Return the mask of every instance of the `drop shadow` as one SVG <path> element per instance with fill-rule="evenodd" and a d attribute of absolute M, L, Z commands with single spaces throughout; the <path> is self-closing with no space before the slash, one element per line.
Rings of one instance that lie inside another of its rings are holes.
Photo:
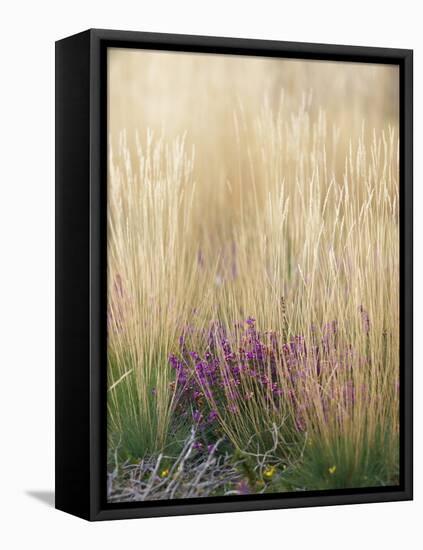
<path fill-rule="evenodd" d="M 51 490 L 50 491 L 44 490 L 38 490 L 40 491 L 32 490 L 28 490 L 25 494 L 41 502 L 47 506 L 52 507 L 54 507 L 55 503 L 55 492 Z"/>

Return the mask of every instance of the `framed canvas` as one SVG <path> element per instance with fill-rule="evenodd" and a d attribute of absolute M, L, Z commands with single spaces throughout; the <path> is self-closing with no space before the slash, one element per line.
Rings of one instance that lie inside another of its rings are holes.
<path fill-rule="evenodd" d="M 90 520 L 98 520 L 406 500 L 412 499 L 412 50 L 95 30 L 90 30 L 56 42 L 56 508 Z"/>

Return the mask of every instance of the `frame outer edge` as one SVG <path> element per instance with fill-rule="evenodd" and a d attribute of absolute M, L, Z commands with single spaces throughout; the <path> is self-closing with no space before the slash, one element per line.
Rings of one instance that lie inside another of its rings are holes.
<path fill-rule="evenodd" d="M 87 55 L 89 60 L 88 81 L 89 107 L 86 120 L 89 120 L 88 139 L 89 161 L 80 185 L 86 182 L 89 189 L 88 209 L 89 229 L 85 239 L 89 244 L 88 258 L 89 268 L 88 287 L 89 359 L 86 371 L 83 364 L 77 368 L 79 375 L 90 374 L 84 390 L 88 393 L 86 412 L 89 440 L 80 444 L 81 451 L 87 458 L 78 462 L 87 476 L 87 492 L 82 492 L 83 509 L 72 503 L 74 507 L 55 505 L 59 508 L 89 520 L 101 520 L 208 513 L 276 509 L 310 506 L 333 505 L 408 500 L 412 497 L 412 245 L 412 50 L 281 42 L 257 40 L 143 33 L 92 29 L 56 43 L 56 49 L 66 42 L 82 36 L 89 37 Z M 163 504 L 134 507 L 103 508 L 102 489 L 106 482 L 103 478 L 104 426 L 105 422 L 102 395 L 105 374 L 102 370 L 105 359 L 100 343 L 105 321 L 102 317 L 102 294 L 105 290 L 105 276 L 100 275 L 106 268 L 101 232 L 104 228 L 105 205 L 102 201 L 102 187 L 106 182 L 104 153 L 107 157 L 107 136 L 103 130 L 107 121 L 103 120 L 105 111 L 102 74 L 102 47 L 110 40 L 114 46 L 120 41 L 132 43 L 131 48 L 142 43 L 144 47 L 182 51 L 185 45 L 188 51 L 214 51 L 223 53 L 233 49 L 235 54 L 254 55 L 276 55 L 295 58 L 295 51 L 300 52 L 299 57 L 314 59 L 320 58 L 351 61 L 356 59 L 382 63 L 398 63 L 404 71 L 402 106 L 404 119 L 402 155 L 403 159 L 402 182 L 405 188 L 403 205 L 405 209 L 404 227 L 405 247 L 408 253 L 403 264 L 407 290 L 404 295 L 405 314 L 408 320 L 402 324 L 408 329 L 403 342 L 408 350 L 403 358 L 407 360 L 404 388 L 407 401 L 404 407 L 404 418 L 406 422 L 404 453 L 405 483 L 402 489 L 384 492 L 320 495 L 298 495 L 294 498 L 284 497 L 238 501 Z M 56 190 L 60 196 L 55 205 L 60 204 L 61 180 L 56 169 Z M 64 221 L 56 218 L 56 232 L 64 231 Z M 56 147 L 59 161 L 62 144 L 56 134 Z M 63 377 L 56 357 L 56 377 L 61 381 Z M 77 160 L 83 160 L 83 144 L 79 145 Z M 63 266 L 58 262 L 56 276 L 63 275 Z M 65 433 L 57 439 L 62 442 L 70 435 Z M 59 333 L 56 337 L 60 348 L 62 341 Z M 62 426 L 60 422 L 56 424 L 56 435 Z M 75 413 L 75 406 L 66 413 Z M 72 113 L 78 121 L 78 111 Z M 60 134 L 60 122 L 55 131 Z M 57 318 L 63 321 L 64 313 Z M 58 83 L 56 74 L 56 95 Z M 59 450 L 56 443 L 56 457 Z M 56 413 L 58 404 L 56 393 Z"/>
<path fill-rule="evenodd" d="M 403 281 L 401 287 L 403 294 L 402 314 L 401 319 L 403 355 L 402 353 L 404 381 L 404 390 L 401 395 L 403 399 L 403 419 L 402 428 L 404 432 L 404 479 L 405 491 L 409 499 L 413 499 L 413 50 L 405 51 L 401 68 L 403 72 L 403 96 L 402 100 L 403 130 L 402 138 L 404 142 L 401 148 L 402 162 L 401 168 L 403 201 L 402 208 L 403 219 L 402 224 L 403 237 L 401 244 L 401 252 Z"/>
<path fill-rule="evenodd" d="M 55 92 L 56 137 L 55 144 L 55 225 L 56 229 L 55 258 L 56 280 L 55 313 L 56 325 L 55 376 L 55 507 L 61 510 L 88 520 L 90 495 L 89 478 L 90 470 L 89 465 L 90 423 L 89 412 L 90 392 L 88 375 L 89 369 L 89 290 L 88 286 L 89 252 L 88 246 L 89 228 L 89 152 L 88 148 L 89 136 L 88 120 L 89 116 L 89 33 L 84 33 L 56 42 L 55 51 Z"/>

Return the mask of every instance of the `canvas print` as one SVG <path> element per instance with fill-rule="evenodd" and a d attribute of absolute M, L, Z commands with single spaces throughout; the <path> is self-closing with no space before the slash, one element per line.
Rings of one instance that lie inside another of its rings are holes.
<path fill-rule="evenodd" d="M 239 496 L 396 486 L 399 482 L 399 68 L 393 65 L 191 53 L 122 48 L 108 48 L 107 321 L 107 498 L 110 503 Z"/>

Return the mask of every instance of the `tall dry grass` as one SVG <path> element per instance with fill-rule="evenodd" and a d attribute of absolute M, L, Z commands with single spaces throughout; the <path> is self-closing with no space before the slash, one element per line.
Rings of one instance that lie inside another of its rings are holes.
<path fill-rule="evenodd" d="M 230 329 L 252 315 L 260 332 L 273 331 L 285 342 L 300 334 L 308 342 L 325 339 L 324 327 L 335 320 L 337 347 L 353 351 L 354 369 L 345 369 L 333 349 L 319 375 L 311 367 L 293 389 L 285 361 L 278 362 L 277 375 L 280 385 L 301 395 L 301 430 L 296 434 L 298 409 L 288 400 L 278 408 L 263 392 L 246 402 L 252 382 L 244 377 L 239 394 L 241 414 L 227 414 L 230 399 L 209 397 L 209 408 L 218 410 L 221 429 L 237 449 L 246 449 L 253 436 L 264 444 L 275 425 L 280 430 L 281 454 L 288 460 L 296 453 L 313 460 L 302 474 L 306 486 L 307 473 L 333 463 L 350 484 L 358 483 L 355 471 L 367 471 L 370 463 L 385 460 L 392 473 L 398 460 L 399 281 L 397 72 L 394 68 L 337 64 L 120 51 L 112 51 L 109 58 L 109 119 L 110 125 L 108 233 L 109 351 L 109 440 L 134 458 L 159 451 L 172 439 L 177 397 L 168 356 L 179 351 L 179 337 L 186 327 L 195 327 L 188 345 L 205 354 L 207 346 L 200 335 L 215 321 Z M 355 388 L 354 406 L 343 397 L 348 383 Z M 282 450 L 287 438 L 293 443 L 288 453 Z M 233 345 L 240 345 L 236 335 L 230 332 Z"/>

